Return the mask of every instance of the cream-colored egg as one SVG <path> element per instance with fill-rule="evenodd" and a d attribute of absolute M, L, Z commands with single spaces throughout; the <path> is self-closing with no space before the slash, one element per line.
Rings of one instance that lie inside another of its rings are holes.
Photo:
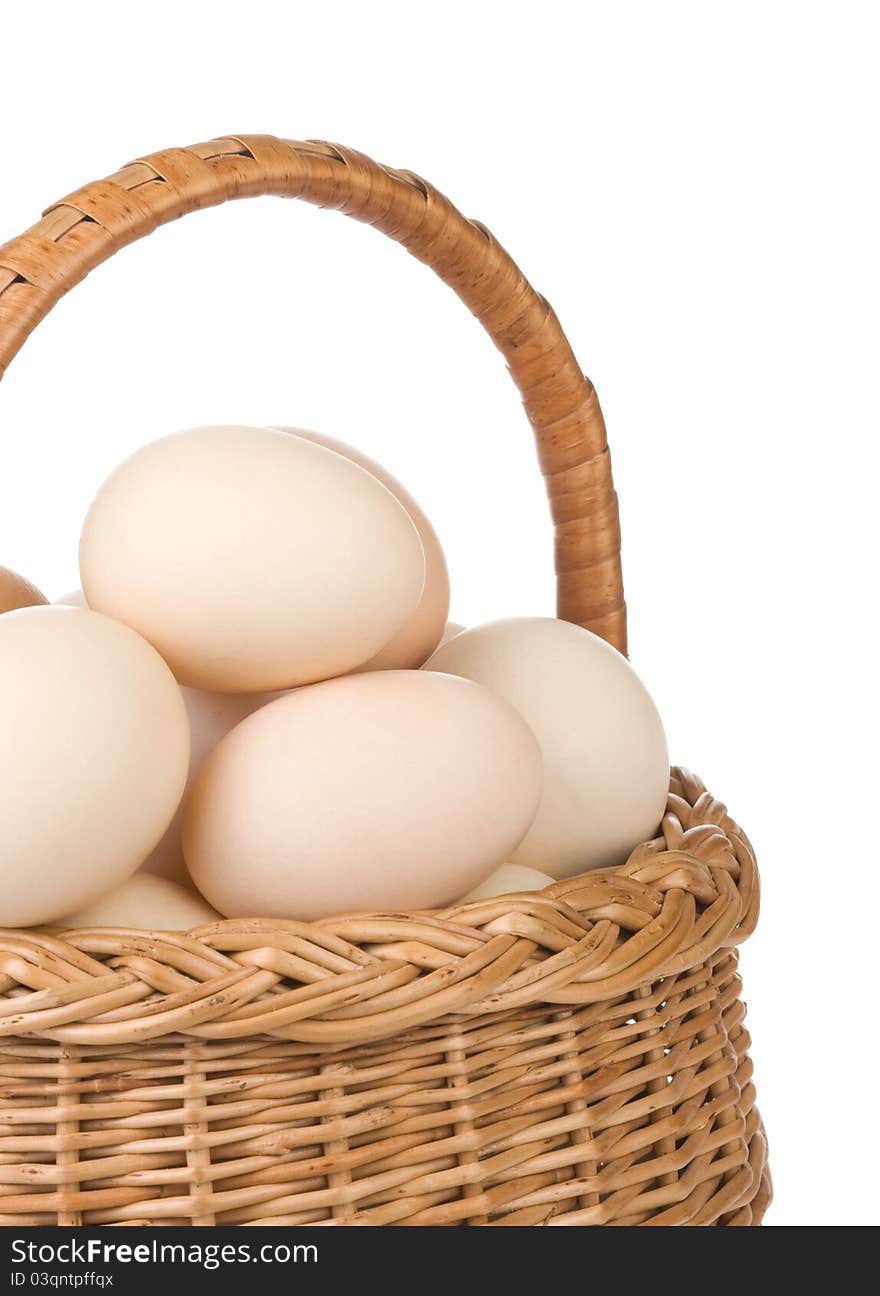
<path fill-rule="evenodd" d="M 466 627 L 456 622 L 449 620 L 446 624 L 441 638 L 437 648 L 448 642 L 462 632 Z"/>
<path fill-rule="evenodd" d="M 114 889 L 91 903 L 58 921 L 56 925 L 69 928 L 102 927 L 122 927 L 158 931 L 183 931 L 218 920 L 221 916 L 199 896 L 167 879 L 142 872 L 138 872 Z"/>
<path fill-rule="evenodd" d="M 88 604 L 134 627 L 160 651 L 182 684 L 222 692 L 257 692 L 283 689 L 351 671 L 379 651 L 416 608 L 424 586 L 425 562 L 419 534 L 402 505 L 365 469 L 324 447 L 273 429 L 232 426 L 194 429 L 153 442 L 123 463 L 106 481 L 87 515 L 80 546 L 80 572 Z"/>
<path fill-rule="evenodd" d="M 528 829 L 540 799 L 543 772 L 537 742 L 518 713 L 502 699 L 472 683 L 444 675 L 390 671 L 354 675 L 299 690 L 255 712 L 221 741 L 197 777 L 185 813 L 183 839 L 187 864 L 199 890 L 226 916 L 286 917 L 309 920 L 344 911 L 431 907 L 452 902 L 508 857 Z"/>
<path fill-rule="evenodd" d="M 76 589 L 69 592 L 54 601 L 55 605 L 79 607 L 85 609 L 89 607 L 82 589 Z"/>
<path fill-rule="evenodd" d="M 511 860 L 559 878 L 594 868 L 622 863 L 637 844 L 656 835 L 665 808 L 669 777 L 669 758 L 663 727 L 654 702 L 626 659 L 602 639 L 579 627 L 554 619 L 524 618 L 499 621 L 467 630 L 437 650 L 424 669 L 461 675 L 491 688 L 519 710 L 538 738 L 544 759 L 545 783 L 542 803 L 531 829 Z"/>
<path fill-rule="evenodd" d="M 190 762 L 187 789 L 191 784 L 206 758 L 224 736 L 251 713 L 272 699 L 272 694 L 224 694 L 183 687 L 181 691 L 190 726 Z M 186 800 L 186 792 L 180 806 L 162 839 L 142 866 L 143 870 L 191 887 L 192 883 L 184 859 L 181 840 L 182 815 Z"/>
<path fill-rule="evenodd" d="M 187 716 L 177 683 L 158 653 L 129 627 L 94 612 L 67 607 L 47 606 L 14 611 L 0 618 L 0 797 L 2 828 L 0 847 L 0 926 L 24 926 L 51 921 L 90 902 L 132 874 L 166 830 L 183 792 L 190 753 Z"/>
<path fill-rule="evenodd" d="M 418 531 L 425 557 L 425 582 L 421 597 L 414 611 L 377 655 L 357 669 L 363 671 L 417 668 L 424 663 L 441 641 L 449 608 L 450 592 L 448 571 L 445 557 L 435 530 L 419 504 L 398 480 L 378 463 L 342 441 L 310 431 L 284 428 L 284 430 L 328 448 L 360 465 L 380 481 L 404 507 Z"/>
<path fill-rule="evenodd" d="M 491 898 L 504 894 L 542 890 L 554 881 L 550 876 L 535 869 L 519 865 L 504 864 L 464 897 L 462 903 Z"/>
<path fill-rule="evenodd" d="M 42 605 L 47 602 L 45 596 L 29 581 L 15 572 L 5 567 L 0 567 L 0 614 L 27 607 Z"/>

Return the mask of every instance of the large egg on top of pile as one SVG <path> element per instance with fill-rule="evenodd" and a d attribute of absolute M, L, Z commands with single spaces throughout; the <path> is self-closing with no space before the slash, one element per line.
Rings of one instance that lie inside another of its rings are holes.
<path fill-rule="evenodd" d="M 131 626 L 158 649 L 182 684 L 215 691 L 248 693 L 284 689 L 351 672 L 381 650 L 419 604 L 425 579 L 425 559 L 419 535 L 405 508 L 376 477 L 347 458 L 313 442 L 269 428 L 226 426 L 199 428 L 165 437 L 136 452 L 111 474 L 96 497 L 85 522 L 79 551 L 82 584 L 89 606 Z"/>

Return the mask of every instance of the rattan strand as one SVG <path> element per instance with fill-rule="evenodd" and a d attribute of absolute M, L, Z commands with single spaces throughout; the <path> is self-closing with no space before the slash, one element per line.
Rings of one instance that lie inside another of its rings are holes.
<path fill-rule="evenodd" d="M 749 1225 L 759 1223 L 771 1195 L 764 1134 L 755 1106 L 735 949 L 758 920 L 758 878 L 751 846 L 726 811 L 687 771 L 674 770 L 661 837 L 636 849 L 625 866 L 559 882 L 547 889 L 424 913 L 351 915 L 318 923 L 226 921 L 182 935 L 112 929 L 0 932 L 0 1224 L 634 1225 Z M 298 196 L 370 222 L 399 241 L 455 288 L 503 352 L 532 422 L 556 525 L 559 611 L 626 648 L 617 509 L 601 411 L 551 310 L 482 226 L 466 220 L 426 182 L 336 146 L 247 136 L 156 154 L 55 204 L 32 230 L 0 249 L 0 373 L 59 297 L 114 251 L 178 215 L 231 198 L 267 193 Z"/>

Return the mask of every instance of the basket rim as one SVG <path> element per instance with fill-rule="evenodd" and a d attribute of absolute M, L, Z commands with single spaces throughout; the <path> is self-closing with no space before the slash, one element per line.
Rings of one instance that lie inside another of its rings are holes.
<path fill-rule="evenodd" d="M 512 893 L 435 910 L 340 915 L 311 923 L 263 919 L 225 919 L 181 934 L 118 928 L 0 930 L 0 1038 L 25 1037 L 76 1045 L 116 1046 L 171 1037 L 231 1041 L 262 1037 L 298 1041 L 318 1049 L 376 1041 L 440 1019 L 483 1016 L 542 1002 L 551 1010 L 626 997 L 638 988 L 688 970 L 746 939 L 758 920 L 759 880 L 754 853 L 745 834 L 693 773 L 674 766 L 660 836 L 636 848 L 624 864 L 557 881 L 543 891 Z"/>

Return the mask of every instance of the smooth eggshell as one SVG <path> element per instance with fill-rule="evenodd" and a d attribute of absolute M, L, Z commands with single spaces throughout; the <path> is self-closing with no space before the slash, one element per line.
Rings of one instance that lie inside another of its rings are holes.
<path fill-rule="evenodd" d="M 47 601 L 44 595 L 30 582 L 20 575 L 5 567 L 0 567 L 0 614 L 19 609 L 33 606 L 44 605 Z"/>
<path fill-rule="evenodd" d="M 220 916 L 201 897 L 165 878 L 138 872 L 110 892 L 59 921 L 57 925 L 65 927 L 123 927 L 159 931 L 166 930 L 183 931 L 218 920 Z"/>
<path fill-rule="evenodd" d="M 449 620 L 446 624 L 437 648 L 448 642 L 462 632 L 466 627 L 456 622 Z"/>
<path fill-rule="evenodd" d="M 152 443 L 129 458 L 105 481 L 86 518 L 80 545 L 81 582 L 89 605 L 134 627 L 160 651 L 181 683 L 219 692 L 256 692 L 278 690 L 351 671 L 379 651 L 416 608 L 424 586 L 425 562 L 419 534 L 402 505 L 372 474 L 332 450 L 273 429 L 234 426 L 192 429 Z"/>
<path fill-rule="evenodd" d="M 89 607 L 82 589 L 77 589 L 69 592 L 59 598 L 54 600 L 55 605 L 79 607 L 86 610 Z"/>
<path fill-rule="evenodd" d="M 437 650 L 425 668 L 464 676 L 494 690 L 519 710 L 538 738 L 544 759 L 545 779 L 543 799 L 533 826 L 510 860 L 561 878 L 590 869 L 622 863 L 636 845 L 655 836 L 665 808 L 669 781 L 669 758 L 663 727 L 654 702 L 626 659 L 603 640 L 578 626 L 552 619 L 526 618 L 500 621 L 467 630 Z"/>
<path fill-rule="evenodd" d="M 527 830 L 540 800 L 542 772 L 537 742 L 517 712 L 489 691 L 451 676 L 389 671 L 349 676 L 297 691 L 255 712 L 218 745 L 194 785 L 185 814 L 183 840 L 188 867 L 200 891 L 226 916 L 284 917 L 309 920 L 344 911 L 431 907 L 454 901 L 506 859 Z"/>
<path fill-rule="evenodd" d="M 181 691 L 189 720 L 191 749 L 187 789 L 191 784 L 208 755 L 227 733 L 255 710 L 269 701 L 275 695 L 259 694 L 224 694 L 183 687 Z M 179 808 L 161 840 L 142 866 L 144 871 L 170 879 L 184 886 L 192 885 L 184 859 L 181 841 L 182 816 L 186 800 L 186 791 Z"/>
<path fill-rule="evenodd" d="M 497 896 L 510 893 L 542 890 L 554 881 L 550 876 L 537 870 L 520 865 L 504 864 L 480 884 L 463 897 L 462 903 L 491 898 Z"/>
<path fill-rule="evenodd" d="M 375 461 L 340 440 L 310 431 L 286 428 L 282 430 L 324 446 L 353 461 L 376 477 L 404 507 L 416 528 L 422 543 L 425 560 L 425 581 L 421 597 L 415 609 L 380 652 L 357 669 L 363 671 L 417 668 L 424 663 L 441 641 L 449 609 L 450 589 L 447 563 L 434 527 L 418 503 L 395 477 Z"/>
<path fill-rule="evenodd" d="M 178 805 L 185 783 L 189 757 L 187 714 L 176 681 L 156 650 L 125 625 L 94 612 L 50 605 L 8 613 L 0 621 L 0 927 L 46 923 L 89 903 L 133 873 L 164 833 Z"/>

